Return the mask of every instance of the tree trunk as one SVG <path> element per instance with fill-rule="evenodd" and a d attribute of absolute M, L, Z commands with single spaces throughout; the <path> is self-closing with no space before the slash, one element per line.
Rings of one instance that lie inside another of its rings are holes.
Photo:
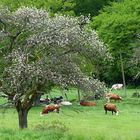
<path fill-rule="evenodd" d="M 124 67 L 122 57 L 121 51 L 120 54 L 121 66 L 122 76 L 124 88 L 124 96 L 127 97 L 126 88 L 125 75 L 124 71 Z"/>
<path fill-rule="evenodd" d="M 33 104 L 33 103 L 37 97 L 38 93 L 37 92 L 37 88 L 33 88 L 30 92 L 29 90 L 29 93 L 25 94 L 28 96 L 25 98 L 24 97 L 24 101 L 21 101 L 20 99 L 15 102 L 15 106 L 18 113 L 19 127 L 21 129 L 27 128 L 27 118 L 28 112 L 31 108 Z M 30 94 L 31 96 L 29 100 L 29 98 Z"/>
<path fill-rule="evenodd" d="M 38 94 L 34 102 L 34 106 L 36 106 L 40 105 L 40 99 L 42 95 L 43 94 Z"/>
<path fill-rule="evenodd" d="M 64 93 L 66 98 L 67 101 L 68 99 L 68 97 L 66 93 Z"/>
<path fill-rule="evenodd" d="M 22 109 L 21 108 L 18 112 L 19 126 L 20 130 L 21 129 L 27 128 L 27 118 L 28 110 Z"/>
<path fill-rule="evenodd" d="M 80 96 L 80 92 L 78 88 L 77 92 L 78 90 L 78 100 L 80 103 L 81 97 Z"/>

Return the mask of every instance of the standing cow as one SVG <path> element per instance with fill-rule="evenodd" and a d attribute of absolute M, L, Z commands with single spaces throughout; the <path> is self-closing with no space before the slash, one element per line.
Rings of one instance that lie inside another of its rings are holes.
<path fill-rule="evenodd" d="M 114 100 L 115 102 L 118 101 L 122 101 L 122 97 L 121 97 L 118 95 L 113 93 L 109 93 L 105 95 L 105 97 L 109 103 L 111 101 L 109 100 Z"/>
<path fill-rule="evenodd" d="M 104 106 L 105 114 L 107 114 L 107 111 L 111 111 L 112 112 L 112 116 L 114 111 L 117 116 L 119 112 L 119 111 L 116 106 L 115 104 L 111 103 L 106 103 Z"/>

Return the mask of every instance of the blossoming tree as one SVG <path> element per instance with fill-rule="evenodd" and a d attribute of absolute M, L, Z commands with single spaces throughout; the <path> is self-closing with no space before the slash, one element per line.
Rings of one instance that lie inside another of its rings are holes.
<path fill-rule="evenodd" d="M 99 41 L 98 37 L 95 31 L 91 31 L 87 30 L 84 26 L 89 20 L 88 18 L 78 17 L 74 17 L 57 15 L 53 17 L 49 17 L 49 14 L 45 10 L 25 7 L 20 7 L 17 11 L 13 12 L 10 11 L 6 8 L 0 8 L 0 41 L 1 64 L 3 67 L 0 72 L 1 84 L 1 91 L 10 98 L 11 98 L 18 113 L 19 125 L 20 129 L 27 128 L 27 118 L 28 112 L 31 108 L 34 101 L 39 93 L 43 88 L 47 88 L 51 85 L 59 86 L 63 88 L 70 86 L 76 87 L 85 91 L 103 92 L 104 85 L 96 79 L 91 79 L 86 76 L 80 69 L 79 63 L 77 63 L 78 57 L 85 57 L 87 60 L 94 61 L 98 60 L 98 58 L 106 58 L 107 54 L 107 50 L 103 43 Z"/>

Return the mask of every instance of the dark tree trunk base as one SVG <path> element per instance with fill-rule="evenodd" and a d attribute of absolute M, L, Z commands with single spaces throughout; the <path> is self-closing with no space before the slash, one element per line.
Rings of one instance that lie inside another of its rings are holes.
<path fill-rule="evenodd" d="M 27 128 L 27 117 L 28 111 L 26 110 L 22 109 L 18 111 L 19 127 L 21 129 Z"/>

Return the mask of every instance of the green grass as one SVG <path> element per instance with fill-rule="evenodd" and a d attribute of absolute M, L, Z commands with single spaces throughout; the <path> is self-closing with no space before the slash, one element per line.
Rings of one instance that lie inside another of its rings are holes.
<path fill-rule="evenodd" d="M 0 109 L 0 140 L 47 140 L 103 140 L 140 140 L 140 99 L 136 98 L 130 98 L 134 90 L 128 90 L 128 97 L 124 98 L 124 102 L 116 102 L 116 104 L 121 113 L 117 116 L 113 115 L 109 111 L 107 115 L 105 115 L 103 108 L 104 101 L 97 101 L 97 107 L 85 107 L 79 106 L 76 101 L 72 106 L 66 107 L 67 106 L 62 106 L 59 114 L 55 113 L 51 113 L 41 118 L 39 114 L 43 107 L 34 107 L 29 111 L 28 118 L 28 129 L 22 130 L 18 130 L 18 122 L 16 110 L 12 108 L 8 109 Z M 75 92 L 77 91 L 72 90 L 71 94 L 68 94 L 70 99 L 76 98 Z M 117 92 L 118 94 L 123 95 L 123 90 Z M 58 91 L 54 90 L 53 94 L 56 94 Z"/>

